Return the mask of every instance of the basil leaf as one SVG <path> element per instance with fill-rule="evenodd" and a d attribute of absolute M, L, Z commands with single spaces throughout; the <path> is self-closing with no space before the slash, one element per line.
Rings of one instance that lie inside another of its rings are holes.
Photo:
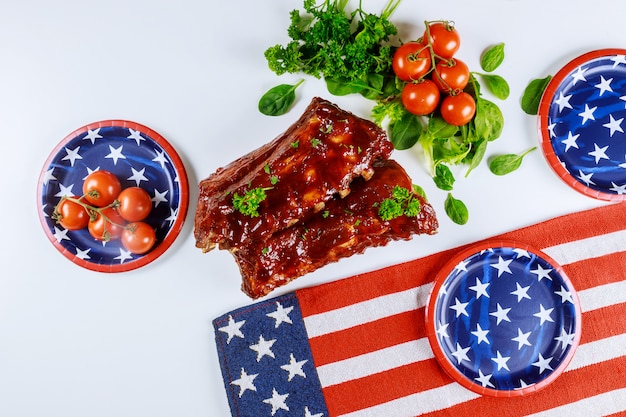
<path fill-rule="evenodd" d="M 444 208 L 447 215 L 453 222 L 460 225 L 464 225 L 468 222 L 469 216 L 468 210 L 465 204 L 460 200 L 454 198 L 451 193 L 449 193 L 444 203 Z"/>
<path fill-rule="evenodd" d="M 289 111 L 296 99 L 295 91 L 298 86 L 304 82 L 304 78 L 294 85 L 286 84 L 278 85 L 268 90 L 260 99 L 258 105 L 258 109 L 262 114 L 270 116 L 278 116 L 286 113 Z"/>
<path fill-rule="evenodd" d="M 437 164 L 435 171 L 435 176 L 433 179 L 437 187 L 440 189 L 448 191 L 452 190 L 455 179 L 450 169 L 447 165 L 441 164 Z"/>
<path fill-rule="evenodd" d="M 395 149 L 402 150 L 409 149 L 416 144 L 423 130 L 423 126 L 420 117 L 406 111 L 402 118 L 390 125 L 390 139 Z"/>
<path fill-rule="evenodd" d="M 476 114 L 474 119 L 475 131 L 476 136 L 480 139 L 484 139 L 488 141 L 492 141 L 496 139 L 501 135 L 504 125 L 504 117 L 501 111 L 497 105 L 490 101 L 485 99 L 479 98 L 476 103 Z"/>
<path fill-rule="evenodd" d="M 504 43 L 500 43 L 488 49 L 484 52 L 481 58 L 480 64 L 482 69 L 487 72 L 491 72 L 498 68 L 503 61 L 505 56 L 504 51 Z"/>
<path fill-rule="evenodd" d="M 513 154 L 509 154 L 501 155 L 492 159 L 489 165 L 489 168 L 492 173 L 496 175 L 505 175 L 514 171 L 518 169 L 521 165 L 522 161 L 525 156 L 537 148 L 533 147 L 520 155 Z"/>
<path fill-rule="evenodd" d="M 481 74 L 487 88 L 494 96 L 504 101 L 509 96 L 510 92 L 510 88 L 508 82 L 502 77 L 498 75 L 490 74 Z"/>
<path fill-rule="evenodd" d="M 537 115 L 542 96 L 544 92 L 552 78 L 549 74 L 547 77 L 540 79 L 535 79 L 530 82 L 526 88 L 523 94 L 521 102 L 521 106 L 524 112 L 530 115 Z"/>

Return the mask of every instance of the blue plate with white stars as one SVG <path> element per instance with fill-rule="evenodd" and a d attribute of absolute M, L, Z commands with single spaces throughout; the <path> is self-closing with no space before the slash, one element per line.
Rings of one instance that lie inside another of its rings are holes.
<path fill-rule="evenodd" d="M 563 181 L 576 190 L 593 198 L 610 201 L 624 201 L 626 197 L 626 122 L 626 49 L 602 49 L 579 56 L 563 67 L 550 81 L 541 99 L 539 110 L 539 136 L 544 154 L 550 166 Z"/>
<path fill-rule="evenodd" d="M 47 237 L 63 255 L 81 267 L 100 272 L 124 272 L 144 266 L 161 255 L 171 246 L 182 228 L 187 212 L 189 195 L 187 175 L 180 157 L 172 146 L 158 133 L 140 124 L 122 120 L 107 120 L 90 124 L 80 128 L 65 137 L 52 152 L 45 163 L 39 178 L 38 191 L 39 217 Z M 155 229 L 157 240 L 152 250 L 142 255 L 132 254 L 124 249 L 119 240 L 102 242 L 92 238 L 87 229 L 73 231 L 65 230 L 52 217 L 53 210 L 63 196 L 81 196 L 83 182 L 86 176 L 99 169 L 109 171 L 116 175 L 124 188 L 132 186 L 141 187 L 151 195 L 153 204 L 150 214 L 144 221 Z"/>
<path fill-rule="evenodd" d="M 526 395 L 537 391 L 555 380 L 569 364 L 579 343 L 581 332 L 581 313 L 576 293 L 561 267 L 547 255 L 529 246 L 507 241 L 492 241 L 476 245 L 458 254 L 437 275 L 427 308 L 426 323 L 428 338 L 436 358 L 447 373 L 463 386 L 482 395 L 505 397 Z"/>

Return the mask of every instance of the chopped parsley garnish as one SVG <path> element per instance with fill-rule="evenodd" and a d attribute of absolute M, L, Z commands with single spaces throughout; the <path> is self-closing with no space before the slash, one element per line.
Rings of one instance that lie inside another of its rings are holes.
<path fill-rule="evenodd" d="M 315 148 L 316 148 L 322 143 L 321 140 L 317 139 L 318 138 L 314 138 L 312 139 L 311 140 L 311 145 Z"/>
<path fill-rule="evenodd" d="M 392 192 L 392 197 L 383 200 L 380 204 L 378 213 L 382 220 L 386 221 L 394 219 L 403 215 L 410 217 L 416 217 L 419 213 L 421 209 L 421 204 L 420 202 L 411 191 L 403 187 L 395 186 Z"/>
<path fill-rule="evenodd" d="M 270 189 L 268 188 L 263 188 L 259 187 L 246 191 L 244 195 L 234 194 L 232 200 L 233 208 L 243 214 L 252 217 L 258 217 L 259 214 L 258 210 L 261 202 L 265 200 L 267 196 L 265 191 Z"/>

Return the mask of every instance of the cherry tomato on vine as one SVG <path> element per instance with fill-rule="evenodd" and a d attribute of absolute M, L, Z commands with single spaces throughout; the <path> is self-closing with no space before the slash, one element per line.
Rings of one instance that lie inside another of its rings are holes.
<path fill-rule="evenodd" d="M 428 43 L 428 39 L 433 49 L 434 54 L 442 58 L 447 59 L 452 58 L 458 50 L 460 46 L 460 36 L 454 27 L 450 22 L 433 22 L 428 25 L 428 28 L 423 35 L 424 43 Z M 430 39 L 428 36 L 430 33 Z"/>
<path fill-rule="evenodd" d="M 54 212 L 53 217 L 60 225 L 66 229 L 71 231 L 83 229 L 89 224 L 90 216 L 84 206 L 77 202 L 67 198 L 63 198 L 56 207 Z M 77 197 L 70 197 L 73 199 L 77 199 Z"/>
<path fill-rule="evenodd" d="M 121 239 L 122 244 L 129 252 L 136 254 L 144 254 L 151 250 L 156 241 L 156 234 L 154 229 L 148 224 L 144 222 L 134 222 L 128 224 L 123 231 Z"/>
<path fill-rule="evenodd" d="M 449 59 L 451 60 L 438 62 L 435 68 L 435 71 L 432 77 L 434 81 L 442 92 L 449 93 L 457 93 L 463 90 L 468 84 L 470 77 L 470 72 L 468 66 L 462 61 L 458 59 Z"/>
<path fill-rule="evenodd" d="M 465 92 L 462 92 L 456 95 L 447 96 L 442 102 L 441 107 L 441 116 L 449 124 L 457 126 L 462 126 L 470 122 L 475 115 L 476 107 L 476 103 L 473 97 L 469 94 Z"/>
<path fill-rule="evenodd" d="M 149 214 L 152 208 L 152 201 L 150 196 L 147 191 L 139 187 L 129 187 L 122 190 L 117 197 L 119 204 L 117 208 L 121 216 L 127 221 L 132 222 L 144 220 Z"/>
<path fill-rule="evenodd" d="M 404 106 L 409 112 L 420 116 L 430 114 L 436 109 L 440 99 L 440 91 L 433 81 L 427 79 L 419 82 L 406 84 L 402 92 L 401 99 Z"/>
<path fill-rule="evenodd" d="M 121 191 L 121 185 L 119 179 L 111 172 L 103 170 L 98 170 L 88 175 L 83 184 L 83 189 L 84 199 L 90 204 L 97 207 L 104 207 L 112 203 Z"/>
<path fill-rule="evenodd" d="M 392 62 L 392 67 L 394 72 L 398 78 L 404 81 L 410 81 L 419 79 L 431 70 L 432 63 L 429 49 L 422 44 L 417 42 L 408 42 L 399 47 L 394 54 Z"/>
<path fill-rule="evenodd" d="M 111 207 L 103 208 L 96 215 L 95 219 L 90 221 L 88 224 L 88 230 L 92 237 L 101 241 L 108 241 L 120 238 L 124 229 L 126 222 L 115 208 Z"/>

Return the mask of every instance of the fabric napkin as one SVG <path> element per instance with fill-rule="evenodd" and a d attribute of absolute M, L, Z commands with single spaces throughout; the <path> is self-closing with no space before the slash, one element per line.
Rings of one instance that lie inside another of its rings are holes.
<path fill-rule="evenodd" d="M 215 335 L 226 392 L 233 416 L 364 417 L 465 416 L 626 416 L 626 202 L 563 216 L 494 237 L 524 243 L 541 250 L 562 266 L 578 295 L 582 312 L 582 330 L 580 344 L 569 366 L 556 380 L 543 389 L 525 396 L 508 398 L 482 396 L 461 386 L 443 371 L 430 348 L 425 329 L 425 308 L 437 271 L 462 248 L 456 248 L 380 270 L 297 291 L 234 310 L 214 320 Z"/>

